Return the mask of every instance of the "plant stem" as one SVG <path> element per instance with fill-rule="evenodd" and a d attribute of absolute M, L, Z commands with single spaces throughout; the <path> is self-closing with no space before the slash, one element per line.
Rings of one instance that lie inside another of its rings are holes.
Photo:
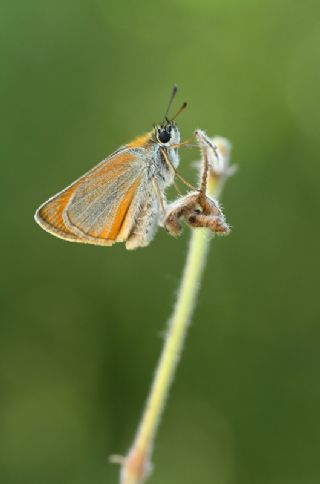
<path fill-rule="evenodd" d="M 198 228 L 192 231 L 189 249 L 175 307 L 170 322 L 165 342 L 142 418 L 132 447 L 127 456 L 121 463 L 121 484 L 142 484 L 148 476 L 151 470 L 151 455 L 156 432 L 159 425 L 164 407 L 176 369 L 195 307 L 197 297 L 201 284 L 201 279 L 206 260 L 210 242 L 213 234 L 206 228 Z M 213 197 L 219 196 L 222 188 L 222 179 L 212 176 L 208 178 L 207 194 Z"/>

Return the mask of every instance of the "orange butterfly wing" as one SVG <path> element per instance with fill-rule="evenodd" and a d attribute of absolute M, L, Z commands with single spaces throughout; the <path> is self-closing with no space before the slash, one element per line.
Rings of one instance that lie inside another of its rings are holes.
<path fill-rule="evenodd" d="M 36 212 L 35 219 L 42 228 L 56 236 L 69 241 L 88 243 L 99 245 L 112 245 L 119 234 L 143 177 L 143 162 L 134 149 L 123 148 L 116 152 L 68 187 L 44 203 Z"/>

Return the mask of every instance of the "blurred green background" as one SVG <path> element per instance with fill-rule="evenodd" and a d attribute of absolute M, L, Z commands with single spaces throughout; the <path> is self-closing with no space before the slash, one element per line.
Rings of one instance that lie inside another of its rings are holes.
<path fill-rule="evenodd" d="M 185 140 L 197 127 L 228 137 L 234 145 L 233 160 L 241 169 L 227 184 L 223 202 L 233 235 L 213 241 L 196 313 L 178 374 L 155 446 L 155 471 L 149 484 L 171 483 L 254 484 L 315 484 L 320 482 L 319 286 L 318 281 L 319 241 L 320 3 L 315 1 L 202 0 L 124 1 L 0 1 L 1 97 L 1 237 L 2 241 L 0 370 L 1 382 L 0 417 L 0 474 L 3 484 L 54 484 L 117 483 L 118 468 L 107 463 L 110 453 L 124 453 L 130 445 L 158 357 L 167 320 L 173 306 L 188 244 L 189 230 L 177 241 L 161 230 L 148 248 L 128 253 L 121 244 L 108 248 L 70 244 L 48 235 L 32 221 L 37 206 L 125 142 L 148 129 L 162 117 L 174 81 L 180 86 L 175 108 L 186 99 L 190 105 L 178 122 Z M 195 181 L 192 161 L 198 158 L 197 150 L 182 150 L 181 174 Z"/>

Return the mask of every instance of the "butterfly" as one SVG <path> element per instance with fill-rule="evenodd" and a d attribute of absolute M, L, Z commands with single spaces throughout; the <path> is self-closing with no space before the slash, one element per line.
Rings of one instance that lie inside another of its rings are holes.
<path fill-rule="evenodd" d="M 170 121 L 167 116 L 177 90 L 174 86 L 163 122 L 152 130 L 121 147 L 85 174 L 41 205 L 35 213 L 35 220 L 44 230 L 66 241 L 106 246 L 110 246 L 117 242 L 124 242 L 127 249 L 147 246 L 153 238 L 159 224 L 161 213 L 165 214 L 165 189 L 173 184 L 179 162 L 180 132 L 174 120 L 186 106 L 185 102 L 174 117 Z"/>

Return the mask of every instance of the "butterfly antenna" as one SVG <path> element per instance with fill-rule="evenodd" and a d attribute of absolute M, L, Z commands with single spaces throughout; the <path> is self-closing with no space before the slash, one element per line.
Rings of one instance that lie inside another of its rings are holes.
<path fill-rule="evenodd" d="M 175 115 L 170 121 L 171 122 L 175 120 L 178 116 L 187 106 L 187 102 L 184 102 L 178 111 Z"/>
<path fill-rule="evenodd" d="M 164 118 L 167 122 L 168 121 L 167 116 L 170 109 L 173 101 L 177 92 L 177 85 L 174 85 L 172 91 L 170 98 L 165 114 Z"/>

